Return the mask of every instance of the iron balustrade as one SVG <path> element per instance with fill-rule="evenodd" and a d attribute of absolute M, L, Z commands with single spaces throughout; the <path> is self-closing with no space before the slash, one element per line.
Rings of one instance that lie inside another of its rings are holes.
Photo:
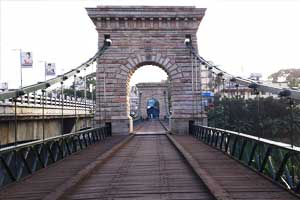
<path fill-rule="evenodd" d="M 38 95 L 34 93 L 35 94 L 30 94 L 24 95 L 21 97 L 16 98 L 17 104 L 20 105 L 38 105 L 43 106 L 41 105 L 45 104 L 45 106 L 61 106 L 62 104 L 62 100 L 61 98 L 53 97 L 43 97 L 42 95 Z M 93 100 L 86 100 L 86 101 L 82 98 L 77 98 L 76 102 L 72 97 L 66 96 L 64 100 L 63 99 L 64 106 L 69 107 L 86 108 L 91 108 L 95 105 Z M 13 105 L 14 103 L 13 99 L 8 99 L 1 103 L 0 102 L 0 106 L 3 105 Z"/>
<path fill-rule="evenodd" d="M 40 169 L 44 168 L 74 153 L 86 148 L 90 145 L 99 141 L 103 140 L 109 136 L 111 136 L 111 130 L 110 126 L 107 126 L 99 128 L 94 128 L 81 131 L 60 136 L 56 136 L 48 139 L 35 141 L 11 147 L 8 147 L 0 149 L 0 188 L 10 183 L 15 182 L 20 180 L 24 177 L 34 173 Z"/>
<path fill-rule="evenodd" d="M 293 147 L 289 144 L 278 142 L 249 135 L 232 131 L 192 124 L 191 123 L 189 133 L 193 136 L 209 145 L 222 151 L 226 154 L 239 161 L 245 165 L 266 176 L 273 180 L 274 182 L 278 183 L 291 190 L 299 194 L 300 192 L 300 147 Z"/>

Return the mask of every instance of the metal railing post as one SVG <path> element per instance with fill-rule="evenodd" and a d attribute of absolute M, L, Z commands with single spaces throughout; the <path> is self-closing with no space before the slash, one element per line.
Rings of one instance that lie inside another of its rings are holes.
<path fill-rule="evenodd" d="M 74 116 L 75 120 L 74 127 L 75 125 L 74 129 L 76 133 L 77 129 L 77 101 L 76 86 L 76 75 L 74 75 L 74 80 L 73 84 L 74 90 Z"/>
<path fill-rule="evenodd" d="M 193 130 L 194 120 L 189 120 L 189 135 L 192 135 L 193 134 Z"/>
<path fill-rule="evenodd" d="M 42 138 L 44 141 L 45 137 L 45 112 L 44 114 L 45 106 L 45 96 L 46 90 L 42 90 L 43 101 L 42 108 Z"/>
<path fill-rule="evenodd" d="M 86 68 L 84 68 L 84 76 L 85 74 L 84 79 L 84 105 L 85 119 L 85 127 L 87 127 L 87 116 L 86 109 L 87 103 L 86 105 L 87 101 L 86 103 L 87 99 L 87 85 L 86 72 Z"/>
<path fill-rule="evenodd" d="M 14 105 L 14 127 L 15 125 L 14 130 L 14 141 L 16 147 L 17 144 L 17 129 L 18 131 L 17 124 L 18 126 L 17 119 L 17 97 L 15 97 L 14 99 L 13 97 Z"/>
<path fill-rule="evenodd" d="M 61 121 L 61 133 L 63 136 L 64 132 L 64 92 L 63 85 L 63 81 L 61 81 L 61 118 L 62 116 Z"/>

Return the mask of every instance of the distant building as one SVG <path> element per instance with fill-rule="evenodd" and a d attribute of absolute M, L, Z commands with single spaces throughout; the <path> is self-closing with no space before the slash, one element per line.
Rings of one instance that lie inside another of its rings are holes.
<path fill-rule="evenodd" d="M 238 96 L 244 98 L 244 99 L 255 98 L 256 96 L 256 94 L 254 94 L 252 89 L 251 89 L 247 86 L 239 84 L 237 84 L 233 82 L 230 82 L 225 84 L 225 87 L 222 91 L 222 92 L 221 96 L 224 97 L 224 96 L 230 98 L 230 97 L 234 97 Z"/>
<path fill-rule="evenodd" d="M 236 84 L 238 83 L 232 82 L 226 82 L 224 86 L 221 91 L 221 97 L 233 97 L 237 96 L 241 97 L 245 99 L 252 99 L 256 97 L 257 95 L 256 93 L 255 95 L 253 89 L 249 88 L 248 85 Z M 275 86 L 274 84 L 265 82 L 260 80 L 262 76 L 260 73 L 251 73 L 249 79 L 250 79 L 266 85 Z M 278 95 L 267 92 L 260 92 L 260 97 L 268 97 L 273 96 L 274 98 L 278 98 Z"/>

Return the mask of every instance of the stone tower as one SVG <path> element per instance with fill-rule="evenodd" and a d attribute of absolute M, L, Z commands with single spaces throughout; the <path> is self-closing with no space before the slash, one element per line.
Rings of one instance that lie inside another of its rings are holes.
<path fill-rule="evenodd" d="M 206 9 L 191 7 L 157 7 L 135 6 L 99 6 L 95 8 L 87 8 L 88 14 L 95 25 L 99 36 L 98 44 L 100 48 L 103 44 L 104 38 L 110 37 L 113 43 L 99 60 L 97 64 L 96 113 L 95 117 L 96 121 L 99 125 L 108 122 L 112 124 L 112 130 L 113 134 L 127 134 L 132 131 L 132 121 L 129 115 L 129 83 L 131 75 L 140 67 L 147 65 L 154 65 L 160 67 L 168 74 L 171 84 L 171 102 L 172 107 L 171 126 L 172 133 L 184 134 L 188 132 L 188 124 L 189 120 L 195 119 L 195 113 L 200 112 L 193 106 L 192 81 L 192 62 L 190 52 L 185 45 L 184 42 L 186 36 L 191 37 L 195 49 L 197 49 L 197 40 L 196 33 L 203 17 Z"/>

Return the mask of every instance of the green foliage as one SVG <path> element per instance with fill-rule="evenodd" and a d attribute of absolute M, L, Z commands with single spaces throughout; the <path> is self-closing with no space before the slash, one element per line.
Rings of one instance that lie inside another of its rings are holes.
<path fill-rule="evenodd" d="M 300 135 L 300 110 L 297 106 L 293 106 L 293 112 L 291 112 L 291 107 L 288 101 L 283 99 L 275 99 L 271 97 L 255 99 L 245 99 L 238 97 L 230 99 L 225 97 L 221 100 L 217 97 L 215 100 L 215 106 L 208 111 L 209 126 L 226 129 L 271 139 L 278 139 L 284 142 L 292 142 L 290 137 L 293 129 L 293 139 L 299 143 Z M 290 114 L 293 113 L 293 116 Z"/>
<path fill-rule="evenodd" d="M 288 82 L 288 86 L 291 88 L 299 88 L 299 80 L 297 78 L 293 78 Z"/>

